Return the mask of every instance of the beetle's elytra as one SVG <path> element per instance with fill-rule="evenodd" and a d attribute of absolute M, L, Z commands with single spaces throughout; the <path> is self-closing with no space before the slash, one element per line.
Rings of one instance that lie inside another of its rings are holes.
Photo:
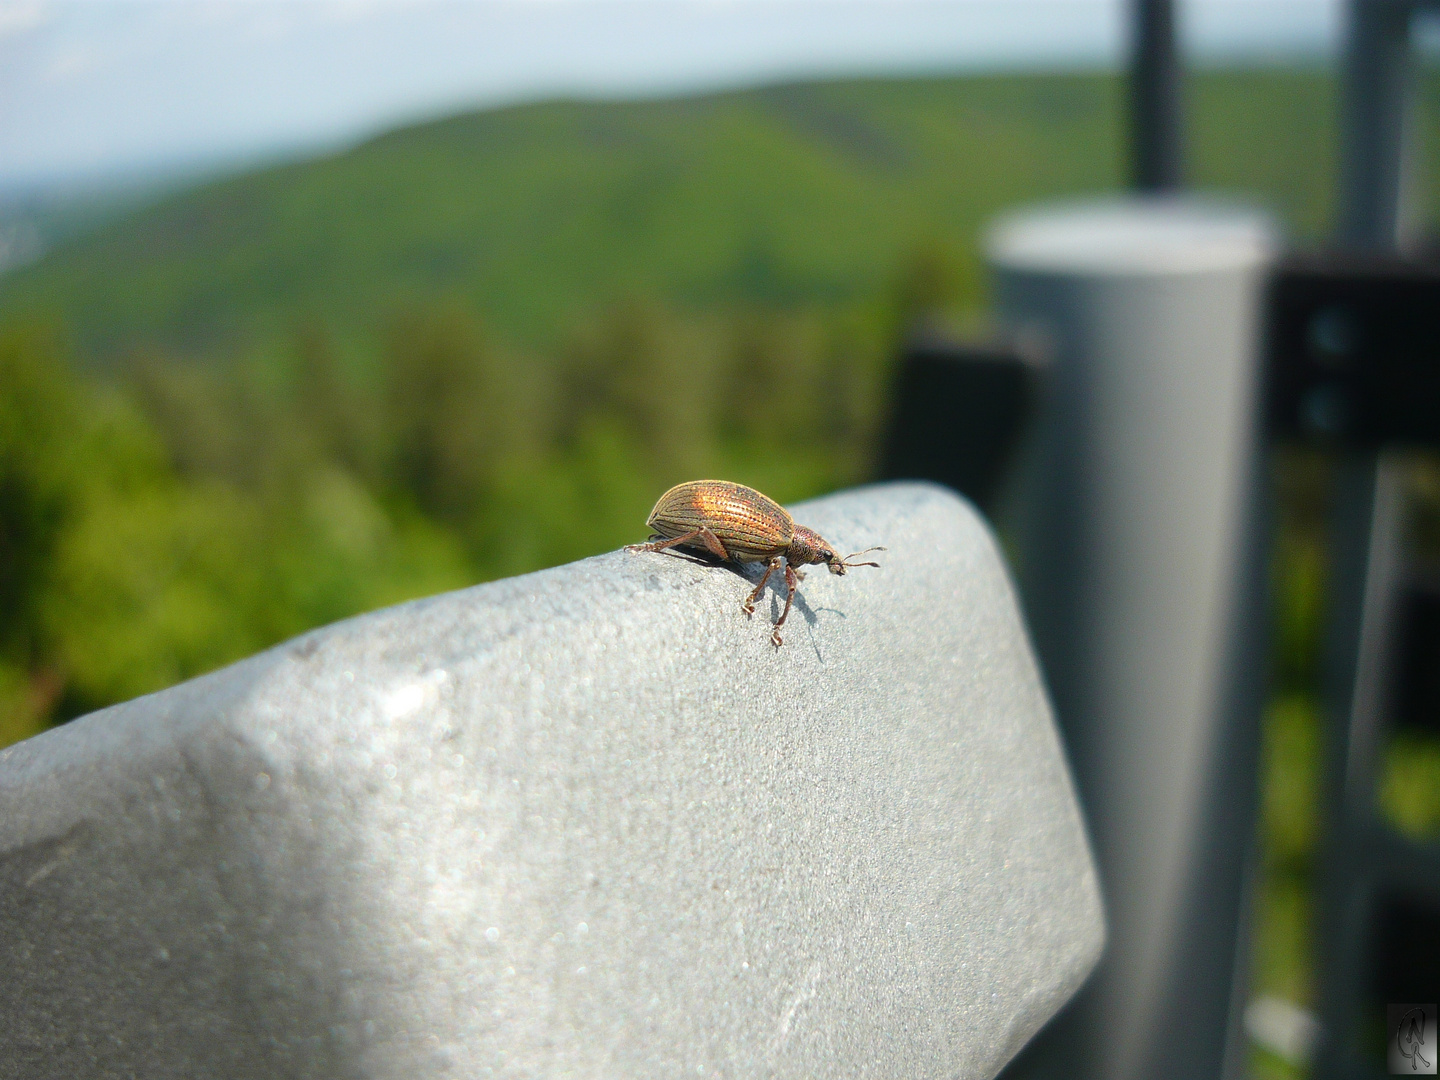
<path fill-rule="evenodd" d="M 741 607 L 748 616 L 772 573 L 783 566 L 787 590 L 785 608 L 772 630 L 771 641 L 777 648 L 784 643 L 779 631 L 788 616 L 800 575 L 794 568 L 800 565 L 826 563 L 831 573 L 844 575 L 853 566 L 880 566 L 875 562 L 855 562 L 857 556 L 884 549 L 878 546 L 842 558 L 817 532 L 796 524 L 781 506 L 755 489 L 726 481 L 704 480 L 678 484 L 661 496 L 646 522 L 656 535 L 650 543 L 629 546 L 628 550 L 655 552 L 678 545 L 708 552 L 720 559 L 738 562 L 767 562 L 767 570 Z"/>

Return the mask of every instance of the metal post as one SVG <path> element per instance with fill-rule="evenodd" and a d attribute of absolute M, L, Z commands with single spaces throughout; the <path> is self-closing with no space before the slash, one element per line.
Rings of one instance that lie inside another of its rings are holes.
<path fill-rule="evenodd" d="M 1370 786 L 1384 712 L 1382 666 L 1393 606 L 1403 567 L 1400 549 L 1404 510 L 1398 466 L 1381 452 L 1350 455 L 1341 465 L 1335 493 L 1326 700 L 1328 730 L 1326 804 L 1328 850 L 1325 857 L 1320 942 L 1322 1044 L 1315 1059 L 1316 1077 L 1346 1077 L 1357 1073 L 1350 1034 L 1360 1010 L 1358 985 L 1370 888 L 1360 851 L 1373 813 Z M 1348 249 L 1381 252 L 1399 247 L 1410 74 L 1410 23 L 1415 5 L 1409 0 L 1350 0 L 1345 64 L 1342 191 L 1338 239 Z"/>
<path fill-rule="evenodd" d="M 1000 222 L 989 237 L 1000 311 L 1013 330 L 1050 343 L 1052 357 L 1015 531 L 1022 593 L 1087 812 L 1105 887 L 1111 946 L 1096 978 L 1067 1021 L 1064 1051 L 1029 1075 L 1135 1080 L 1144 1077 L 1219 1077 L 1227 1057 L 1244 885 L 1255 814 L 1266 578 L 1257 383 L 1260 306 L 1274 240 L 1264 218 L 1196 201 L 1135 199 L 1018 214 Z"/>
<path fill-rule="evenodd" d="M 1174 0 L 1133 0 L 1133 36 L 1129 93 L 1133 159 L 1133 187 L 1148 194 L 1178 190 L 1182 183 L 1181 93 L 1181 68 L 1176 40 Z"/>
<path fill-rule="evenodd" d="M 1372 840 L 1374 778 L 1385 707 L 1386 658 L 1402 564 L 1400 537 L 1404 506 L 1401 470 L 1392 457 L 1356 454 L 1343 461 L 1338 469 L 1331 543 L 1332 593 L 1327 663 L 1326 832 L 1329 843 L 1320 938 L 1322 1046 L 1315 1063 L 1317 1077 L 1350 1077 L 1357 1069 L 1349 1036 L 1355 1019 L 1361 1014 L 1365 927 L 1371 890 L 1364 846 Z"/>
<path fill-rule="evenodd" d="M 1409 26 L 1414 5 L 1406 0 L 1350 0 L 1345 65 L 1341 216 L 1338 239 L 1346 248 L 1385 251 L 1397 248 L 1407 119 L 1410 106 Z"/>

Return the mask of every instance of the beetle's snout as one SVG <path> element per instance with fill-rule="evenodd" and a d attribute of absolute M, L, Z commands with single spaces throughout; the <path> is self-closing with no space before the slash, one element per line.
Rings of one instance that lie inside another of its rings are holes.
<path fill-rule="evenodd" d="M 832 574 L 843 575 L 847 573 L 847 567 L 843 560 L 837 555 L 832 553 L 827 560 L 828 569 Z"/>

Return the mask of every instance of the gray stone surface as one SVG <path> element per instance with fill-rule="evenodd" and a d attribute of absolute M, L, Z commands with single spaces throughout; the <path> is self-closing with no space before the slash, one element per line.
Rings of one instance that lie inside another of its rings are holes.
<path fill-rule="evenodd" d="M 739 606 L 749 586 L 737 573 L 671 555 L 619 553 L 393 608 L 328 627 L 201 679 L 104 711 L 0 753 L 0 1076 L 191 1078 L 658 1077 L 990 1077 L 1081 984 L 1104 939 L 1098 888 L 1052 719 L 995 541 L 968 507 L 936 488 L 905 485 L 855 491 L 797 508 L 797 517 L 846 550 L 888 544 L 883 569 L 808 574 L 782 650 L 766 643 L 775 594 L 747 621 Z"/>

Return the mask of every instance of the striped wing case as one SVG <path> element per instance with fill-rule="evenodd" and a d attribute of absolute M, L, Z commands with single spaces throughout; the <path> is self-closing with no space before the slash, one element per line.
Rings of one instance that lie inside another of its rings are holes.
<path fill-rule="evenodd" d="M 770 498 L 751 488 L 724 481 L 703 480 L 678 484 L 660 497 L 646 524 L 661 536 L 671 538 L 708 526 L 735 561 L 761 561 L 785 552 L 793 536 L 793 522 L 789 514 Z M 697 539 L 684 545 L 705 551 L 705 544 Z"/>

